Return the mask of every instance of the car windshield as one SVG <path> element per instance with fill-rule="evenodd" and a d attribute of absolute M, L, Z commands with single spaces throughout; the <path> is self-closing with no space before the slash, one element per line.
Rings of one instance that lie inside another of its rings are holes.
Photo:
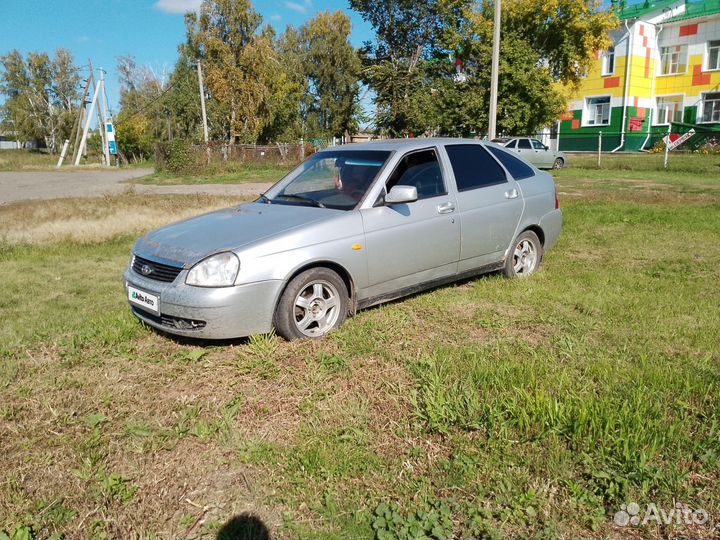
<path fill-rule="evenodd" d="M 330 150 L 320 152 L 314 155 L 289 174 L 286 178 L 267 191 L 260 201 L 269 204 L 301 205 L 346 210 L 354 208 L 367 192 L 390 155 L 390 151 L 346 150 Z"/>

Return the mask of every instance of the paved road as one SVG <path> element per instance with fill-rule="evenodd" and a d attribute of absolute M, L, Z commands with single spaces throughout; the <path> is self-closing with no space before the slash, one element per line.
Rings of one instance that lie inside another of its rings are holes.
<path fill-rule="evenodd" d="M 132 184 L 126 182 L 152 173 L 151 169 L 122 169 L 117 170 L 48 171 L 44 172 L 0 172 L 0 205 L 26 200 L 51 199 L 73 197 L 96 197 L 105 195 L 120 194 L 132 189 L 137 193 L 178 194 L 187 194 L 204 193 L 216 195 L 229 195 L 244 196 L 260 194 L 272 184 L 266 183 L 249 183 L 228 185 L 214 184 L 167 186 L 160 186 Z"/>

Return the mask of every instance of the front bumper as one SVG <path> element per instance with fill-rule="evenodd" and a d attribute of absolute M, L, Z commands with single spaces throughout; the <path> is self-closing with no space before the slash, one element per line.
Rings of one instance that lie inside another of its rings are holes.
<path fill-rule="evenodd" d="M 171 284 L 148 279 L 136 273 L 128 266 L 124 274 L 126 297 L 128 290 L 128 285 L 159 297 L 159 314 L 148 311 L 129 301 L 133 314 L 148 325 L 171 334 L 204 339 L 227 339 L 271 332 L 273 315 L 276 303 L 284 283 L 282 280 L 271 280 L 220 288 L 207 288 L 185 285 L 186 270 L 182 271 Z"/>

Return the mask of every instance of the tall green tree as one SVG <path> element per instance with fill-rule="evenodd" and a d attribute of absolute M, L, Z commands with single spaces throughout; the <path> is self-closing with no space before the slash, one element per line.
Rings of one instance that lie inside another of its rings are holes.
<path fill-rule="evenodd" d="M 376 91 L 377 126 L 391 134 L 399 135 L 424 132 L 457 135 L 483 132 L 487 130 L 494 2 L 486 1 L 479 3 L 469 0 L 444 0 L 424 6 L 408 7 L 403 0 L 351 0 L 351 5 L 376 28 L 377 42 L 364 47 L 364 79 Z M 604 12 L 595 0 L 514 0 L 503 7 L 498 112 L 498 131 L 510 134 L 531 133 L 553 122 L 566 107 L 566 88 L 576 85 L 594 56 L 594 52 L 607 46 L 607 32 L 618 24 L 612 13 Z"/>
<path fill-rule="evenodd" d="M 52 59 L 45 53 L 30 52 L 25 59 L 17 49 L 0 57 L 0 93 L 5 94 L 5 102 L 0 112 L 4 129 L 14 134 L 19 141 L 43 141 L 52 153 L 56 152 L 63 139 L 69 138 L 75 116 L 79 106 L 79 87 L 80 79 L 79 70 L 75 65 L 71 55 L 66 49 L 58 49 Z"/>
<path fill-rule="evenodd" d="M 354 116 L 358 98 L 361 64 L 358 54 L 349 42 L 351 30 L 351 22 L 348 16 L 338 11 L 333 13 L 325 12 L 318 15 L 301 28 L 301 34 L 305 47 L 304 65 L 308 80 L 308 88 L 311 100 L 308 112 L 309 130 L 325 137 L 340 136 L 358 131 Z"/>

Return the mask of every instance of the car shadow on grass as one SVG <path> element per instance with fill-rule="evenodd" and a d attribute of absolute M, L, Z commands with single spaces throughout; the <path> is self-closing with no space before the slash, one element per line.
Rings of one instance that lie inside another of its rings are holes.
<path fill-rule="evenodd" d="M 216 536 L 216 540 L 270 540 L 271 537 L 268 528 L 260 518 L 250 513 L 243 513 L 233 517 L 224 524 L 219 530 Z"/>

